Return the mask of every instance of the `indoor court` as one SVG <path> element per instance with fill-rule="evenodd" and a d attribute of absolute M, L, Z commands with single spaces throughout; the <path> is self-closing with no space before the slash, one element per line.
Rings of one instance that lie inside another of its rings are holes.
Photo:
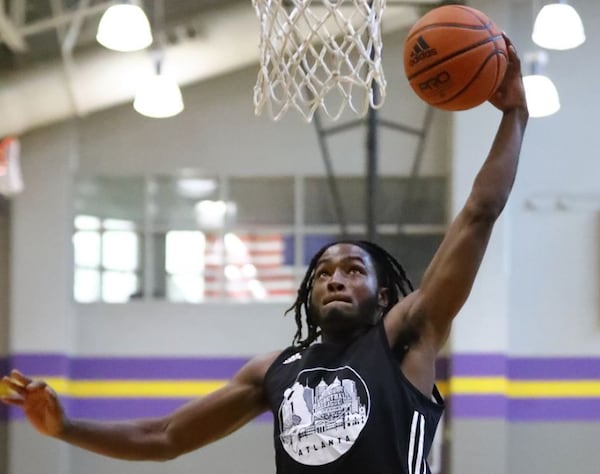
<path fill-rule="evenodd" d="M 336 239 L 364 239 L 381 245 L 402 265 L 416 289 L 453 220 L 462 209 L 491 146 L 503 113 L 482 98 L 480 106 L 452 97 L 445 80 L 452 66 L 426 34 L 436 27 L 445 48 L 457 28 L 491 36 L 447 55 L 453 60 L 486 43 L 495 64 L 455 94 L 469 94 L 467 86 L 498 88 L 507 67 L 506 33 L 520 57 L 530 111 L 517 173 L 508 202 L 495 225 L 471 292 L 435 362 L 435 383 L 446 403 L 428 458 L 397 472 L 416 474 L 598 474 L 600 463 L 600 225 L 599 96 L 591 80 L 599 70 L 600 3 L 595 0 L 556 2 L 576 9 L 586 30 L 583 44 L 557 46 L 563 32 L 552 30 L 545 47 L 531 38 L 538 13 L 552 2 L 533 0 L 476 0 L 464 2 L 373 0 L 0 0 L 0 378 L 15 369 L 54 388 L 68 417 L 96 422 L 155 419 L 224 387 L 250 359 L 290 346 L 297 328 L 293 312 L 283 316 L 294 303 L 314 253 Z M 281 443 L 304 466 L 301 456 L 321 448 L 312 442 L 321 426 L 333 426 L 330 404 L 305 434 L 292 401 L 320 408 L 321 386 L 300 386 L 299 375 L 277 414 L 261 413 L 229 436 L 166 462 L 117 460 L 38 434 L 19 408 L 0 404 L 0 474 L 238 474 L 276 474 L 274 443 Z M 323 378 L 327 392 L 344 393 L 344 421 L 358 440 L 371 403 L 368 386 L 355 388 L 353 381 Z M 494 28 L 468 12 L 455 25 L 436 18 L 419 30 L 410 29 L 432 9 L 450 5 L 484 11 Z M 122 43 L 108 25 L 107 11 L 115 6 L 135 8 L 146 16 L 139 31 L 134 17 L 124 20 Z M 315 474 L 338 473 L 335 462 L 349 445 L 330 458 L 321 452 Z M 443 91 L 433 106 L 425 102 L 432 87 Z M 419 79 L 428 68 L 437 68 L 435 78 Z M 15 395 L 0 382 L 0 396 Z M 300 352 L 279 364 L 292 364 Z M 543 89 L 550 81 L 556 95 Z"/>

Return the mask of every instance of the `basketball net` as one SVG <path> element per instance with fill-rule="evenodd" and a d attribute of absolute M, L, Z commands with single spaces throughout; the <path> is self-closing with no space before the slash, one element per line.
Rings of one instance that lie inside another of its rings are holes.
<path fill-rule="evenodd" d="M 298 110 L 309 123 L 315 112 L 319 107 L 331 120 L 337 120 L 347 107 L 359 116 L 365 116 L 370 107 L 379 108 L 384 103 L 386 83 L 381 62 L 382 45 L 381 22 L 386 0 L 253 0 L 253 5 L 261 25 L 260 48 L 260 67 L 254 91 L 255 115 L 260 115 L 266 105 L 272 118 L 278 121 L 290 107 Z M 378 88 L 378 93 L 374 95 L 374 87 Z"/>

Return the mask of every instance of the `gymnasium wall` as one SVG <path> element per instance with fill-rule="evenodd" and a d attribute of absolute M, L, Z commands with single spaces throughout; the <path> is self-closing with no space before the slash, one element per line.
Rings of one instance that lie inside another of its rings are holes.
<path fill-rule="evenodd" d="M 250 68 L 184 89 L 185 113 L 172 119 L 156 122 L 140 117 L 127 105 L 28 133 L 23 139 L 23 170 L 27 191 L 14 201 L 11 262 L 10 358 L 17 363 L 63 384 L 68 409 L 83 416 L 102 418 L 117 406 L 130 406 L 133 413 L 161 412 L 182 401 L 188 393 L 202 393 L 208 380 L 222 381 L 242 359 L 288 344 L 295 328 L 292 319 L 283 317 L 284 304 L 189 305 L 139 301 L 122 305 L 77 305 L 72 302 L 72 231 L 74 175 L 138 176 L 194 167 L 215 174 L 235 171 L 237 175 L 324 174 L 314 129 L 292 114 L 277 123 L 252 115 L 251 93 L 256 71 Z M 600 461 L 597 449 L 600 351 L 598 272 L 597 178 L 600 169 L 594 156 L 595 98 L 580 83 L 599 69 L 588 59 L 600 42 L 590 26 L 586 45 L 575 51 L 551 54 L 547 71 L 559 88 L 564 108 L 554 117 L 530 120 L 519 175 L 508 207 L 495 231 L 472 296 L 456 322 L 448 353 L 449 379 L 445 380 L 450 401 L 446 437 L 450 442 L 445 472 L 465 474 L 530 473 L 596 472 Z M 182 472 L 273 472 L 271 429 L 267 417 L 254 422 L 227 439 L 167 464 L 127 463 L 105 459 L 36 435 L 15 413 L 9 425 L 9 474 L 52 472 L 102 474 L 117 470 L 125 473 Z M 451 151 L 452 211 L 458 211 L 492 139 L 500 115 L 488 105 L 461 114 L 436 113 L 434 128 L 427 142 L 423 172 L 429 175 L 445 175 Z M 425 109 L 407 88 L 401 72 L 401 33 L 385 37 L 384 65 L 390 86 L 382 115 L 387 118 L 420 125 Z M 527 2 L 471 2 L 492 15 L 515 41 L 521 53 L 530 48 L 531 4 Z M 383 131 L 380 170 L 382 174 L 408 173 L 416 140 Z M 356 130 L 342 135 L 331 145 L 335 170 L 358 175 L 364 170 L 364 134 Z M 141 388 L 164 363 L 189 367 L 174 380 L 166 378 L 151 388 L 153 396 L 135 400 L 117 394 L 119 387 Z M 97 391 L 111 375 L 120 381 L 106 400 L 93 400 L 77 394 L 77 389 Z M 600 5 L 590 0 L 573 2 L 589 25 L 598 23 Z M 214 373 L 202 368 L 216 365 L 225 369 Z M 113 366 L 116 371 L 109 375 L 104 368 Z"/>

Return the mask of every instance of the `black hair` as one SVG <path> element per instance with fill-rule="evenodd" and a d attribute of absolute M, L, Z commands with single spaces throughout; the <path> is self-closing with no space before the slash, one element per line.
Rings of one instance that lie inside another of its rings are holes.
<path fill-rule="evenodd" d="M 382 313 L 385 314 L 402 298 L 414 290 L 413 286 L 400 263 L 387 251 L 377 244 L 363 240 L 340 240 L 326 244 L 312 257 L 304 277 L 297 291 L 297 298 L 291 307 L 287 309 L 285 313 L 294 312 L 297 329 L 293 339 L 293 345 L 301 347 L 307 347 L 319 337 L 320 333 L 318 327 L 310 313 L 309 302 L 311 290 L 315 275 L 315 269 L 320 258 L 327 249 L 336 244 L 350 244 L 360 247 L 368 253 L 373 261 L 376 271 L 379 288 L 385 287 L 389 289 L 388 302 Z M 303 340 L 303 318 L 306 321 L 308 335 Z"/>

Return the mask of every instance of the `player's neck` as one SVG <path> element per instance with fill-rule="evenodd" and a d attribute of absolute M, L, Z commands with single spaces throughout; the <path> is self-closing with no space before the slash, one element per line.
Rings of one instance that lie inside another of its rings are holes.
<path fill-rule="evenodd" d="M 350 343 L 367 332 L 370 327 L 361 326 L 353 329 L 345 330 L 328 331 L 322 330 L 321 335 L 321 339 L 322 343 L 329 344 L 342 345 L 346 345 Z"/>

